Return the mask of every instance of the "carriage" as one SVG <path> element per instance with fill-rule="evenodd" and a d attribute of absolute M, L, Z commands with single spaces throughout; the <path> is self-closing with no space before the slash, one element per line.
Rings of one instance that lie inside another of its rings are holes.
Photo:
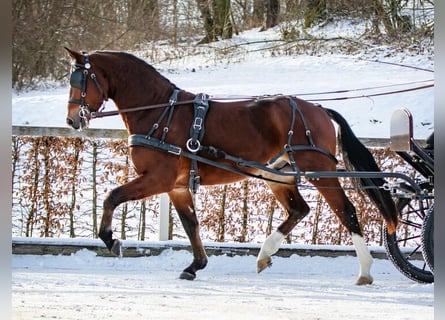
<path fill-rule="evenodd" d="M 406 109 L 399 109 L 394 112 L 391 119 L 391 134 L 390 147 L 412 167 L 418 174 L 415 184 L 422 190 L 420 194 L 414 191 L 412 186 L 402 183 L 398 184 L 393 192 L 400 215 L 400 224 L 396 233 L 390 236 L 384 228 L 385 247 L 389 258 L 401 273 L 413 280 L 423 283 L 432 283 L 434 279 L 434 243 L 433 239 L 434 225 L 434 133 L 429 136 L 425 146 L 421 146 L 413 138 L 412 114 Z"/>
<path fill-rule="evenodd" d="M 207 265 L 207 256 L 201 241 L 194 203 L 194 195 L 199 185 L 225 184 L 252 177 L 265 181 L 288 215 L 275 231 L 270 234 L 263 244 L 257 258 L 257 273 L 272 265 L 272 255 L 277 252 L 283 239 L 309 212 L 309 207 L 298 189 L 301 178 L 305 178 L 323 195 L 332 210 L 349 232 L 360 264 L 360 270 L 356 285 L 366 285 L 374 282 L 370 272 L 373 259 L 365 243 L 354 205 L 349 201 L 338 179 L 346 176 L 353 179 L 374 203 L 385 221 L 385 243 L 389 258 L 404 275 L 419 282 L 433 282 L 433 236 L 434 180 L 433 150 L 422 148 L 412 137 L 412 115 L 406 110 L 397 110 L 391 119 L 391 147 L 416 171 L 424 178 L 420 180 L 398 172 L 381 172 L 369 150 L 359 141 L 342 115 L 335 111 L 293 96 L 284 95 L 242 98 L 228 101 L 212 98 L 205 94 L 193 94 L 177 87 L 144 61 L 124 52 L 97 51 L 90 54 L 67 50 L 72 60 L 67 119 L 67 124 L 78 131 L 86 127 L 91 119 L 108 116 L 121 115 L 129 134 L 128 143 L 137 178 L 112 190 L 105 198 L 99 236 L 112 253 L 122 256 L 122 242 L 113 236 L 112 227 L 113 211 L 119 204 L 161 193 L 167 193 L 177 212 L 191 244 L 193 261 L 180 275 L 181 279 L 194 280 L 197 272 Z M 341 149 L 346 169 L 337 169 L 336 148 Z M 103 102 L 112 98 L 118 110 L 102 111 Z M 338 124 L 338 137 L 333 123 Z"/>

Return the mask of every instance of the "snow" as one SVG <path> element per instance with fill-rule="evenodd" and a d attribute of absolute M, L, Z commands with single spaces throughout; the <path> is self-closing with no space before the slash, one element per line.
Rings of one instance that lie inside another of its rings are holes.
<path fill-rule="evenodd" d="M 255 256 L 210 256 L 207 268 L 199 272 L 196 280 L 191 282 L 177 279 L 179 274 L 191 261 L 191 254 L 184 250 L 166 250 L 160 256 L 132 258 L 112 258 L 100 257 L 88 250 L 82 250 L 70 256 L 12 255 L 12 311 L 14 319 L 54 318 L 59 319 L 92 319 L 108 317 L 115 319 L 257 319 L 433 319 L 434 284 L 418 284 L 401 275 L 388 260 L 375 259 L 372 270 L 375 281 L 371 286 L 360 287 L 353 285 L 358 272 L 358 262 L 355 257 L 345 256 L 335 258 L 296 256 L 287 258 L 273 257 L 273 266 L 260 274 L 255 274 Z M 414 118 L 414 134 L 417 139 L 425 139 L 434 129 L 434 88 L 376 97 L 366 97 L 371 94 L 399 90 L 432 83 L 434 73 L 375 62 L 376 60 L 434 69 L 432 54 L 424 53 L 395 52 L 383 47 L 349 55 L 333 52 L 323 52 L 313 55 L 301 54 L 275 55 L 263 48 L 275 44 L 260 42 L 264 40 L 278 39 L 277 29 L 261 33 L 252 30 L 235 37 L 228 45 L 239 45 L 228 50 L 228 57 L 209 47 L 201 54 L 152 63 L 160 72 L 181 88 L 195 93 L 205 92 L 213 96 L 237 96 L 273 94 L 293 94 L 309 100 L 358 96 L 362 98 L 321 102 L 326 106 L 338 110 L 350 123 L 357 137 L 389 138 L 389 120 L 393 111 L 401 107 L 409 108 Z M 12 124 L 19 126 L 65 127 L 65 117 L 69 86 L 63 84 L 25 92 L 12 92 Z M 92 120 L 90 128 L 125 128 L 118 116 Z M 338 36 L 340 25 L 335 25 L 330 29 L 321 31 L 327 36 Z M 347 29 L 342 26 L 343 36 L 351 36 L 351 30 L 362 30 L 357 26 Z M 339 90 L 353 90 L 348 92 L 325 95 L 320 93 Z M 107 102 L 106 111 L 115 109 L 113 102 Z M 223 43 L 213 44 L 222 51 Z M 358 90 L 372 87 L 377 89 Z"/>
<path fill-rule="evenodd" d="M 273 257 L 273 266 L 259 274 L 255 274 L 255 256 L 210 256 L 207 268 L 199 272 L 196 281 L 181 280 L 176 277 L 191 261 L 191 254 L 187 251 L 164 250 L 160 256 L 132 258 L 108 258 L 96 256 L 94 252 L 84 249 L 70 256 L 54 256 L 12 255 L 12 314 L 14 319 L 52 318 L 59 319 L 95 319 L 107 317 L 116 319 L 194 319 L 198 316 L 203 319 L 345 319 L 433 319 L 434 284 L 419 284 L 408 280 L 395 269 L 387 259 L 375 259 L 373 267 L 374 285 L 361 287 L 353 284 L 358 271 L 358 263 L 355 257 L 345 256 L 335 258 L 292 256 L 288 258 Z"/>

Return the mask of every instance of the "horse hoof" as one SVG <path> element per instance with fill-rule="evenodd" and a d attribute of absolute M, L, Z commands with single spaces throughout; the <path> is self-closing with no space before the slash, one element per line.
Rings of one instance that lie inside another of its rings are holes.
<path fill-rule="evenodd" d="M 122 258 L 123 254 L 122 253 L 122 242 L 117 239 L 115 239 L 112 247 L 110 251 L 115 255 L 120 258 Z"/>
<path fill-rule="evenodd" d="M 257 273 L 259 273 L 263 271 L 265 269 L 272 266 L 272 261 L 271 257 L 268 257 L 257 261 Z"/>
<path fill-rule="evenodd" d="M 361 276 L 357 279 L 356 284 L 357 285 L 369 285 L 373 283 L 373 281 L 372 277 L 369 277 Z"/>
<path fill-rule="evenodd" d="M 179 279 L 186 280 L 194 280 L 196 277 L 196 275 L 189 272 L 184 271 L 180 274 Z"/>

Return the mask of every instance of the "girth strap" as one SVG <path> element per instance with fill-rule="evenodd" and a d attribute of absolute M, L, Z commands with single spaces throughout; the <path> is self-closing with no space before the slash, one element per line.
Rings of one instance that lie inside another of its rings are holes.
<path fill-rule="evenodd" d="M 206 93 L 201 93 L 196 96 L 194 103 L 194 119 L 192 124 L 190 128 L 190 138 L 187 142 L 186 146 L 190 152 L 198 152 L 201 144 L 200 141 L 201 141 L 205 131 L 205 119 L 207 112 L 209 108 L 209 104 L 208 101 L 209 97 Z"/>
<path fill-rule="evenodd" d="M 190 138 L 186 144 L 187 149 L 193 154 L 196 154 L 201 148 L 201 141 L 204 135 L 205 131 L 205 120 L 209 106 L 209 97 L 206 93 L 201 93 L 196 96 L 194 103 L 194 119 L 192 124 L 190 128 Z M 191 158 L 191 166 L 189 176 L 189 188 L 193 195 L 195 195 L 199 187 L 200 183 L 200 177 L 198 171 L 198 162 L 195 158 Z"/>

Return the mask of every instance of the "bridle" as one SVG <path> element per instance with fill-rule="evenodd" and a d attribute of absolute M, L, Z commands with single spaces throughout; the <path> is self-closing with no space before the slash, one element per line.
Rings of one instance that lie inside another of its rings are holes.
<path fill-rule="evenodd" d="M 69 99 L 68 103 L 79 104 L 79 114 L 80 118 L 87 120 L 88 115 L 92 112 L 97 111 L 92 109 L 86 101 L 87 89 L 87 81 L 89 77 L 91 78 L 100 92 L 103 98 L 105 97 L 104 92 L 102 87 L 98 81 L 96 76 L 92 69 L 88 53 L 82 52 L 85 60 L 84 64 L 76 61 L 72 65 L 73 70 L 70 75 L 70 86 L 81 90 L 81 94 L 80 99 Z"/>

